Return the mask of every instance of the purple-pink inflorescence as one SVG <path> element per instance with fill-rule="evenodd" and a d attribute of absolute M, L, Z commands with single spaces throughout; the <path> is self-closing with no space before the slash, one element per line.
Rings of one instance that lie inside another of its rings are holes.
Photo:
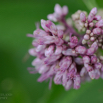
<path fill-rule="evenodd" d="M 52 81 L 53 80 L 55 84 L 62 84 L 66 90 L 68 90 L 72 87 L 76 89 L 80 88 L 80 86 L 81 82 L 93 79 L 103 78 L 103 56 L 99 53 L 98 48 L 103 50 L 103 20 L 101 16 L 97 15 L 97 8 L 93 8 L 90 12 L 88 16 L 84 10 L 83 12 L 79 10 L 74 14 L 72 16 L 72 22 L 74 22 L 74 26 L 76 26 L 78 33 L 75 30 L 66 20 L 65 17 L 68 13 L 68 9 L 66 5 L 62 7 L 58 4 L 56 4 L 54 9 L 54 13 L 47 16 L 49 20 L 41 20 L 41 25 L 43 29 L 38 28 L 33 32 L 33 36 L 32 34 L 28 34 L 29 37 L 31 37 L 35 38 L 31 44 L 35 47 L 29 50 L 29 54 L 36 57 L 32 63 L 33 67 L 35 68 L 28 68 L 29 72 L 32 73 L 40 73 L 41 75 L 38 80 L 38 82 L 42 82 L 46 80 L 50 79 L 50 85 Z M 54 24 L 52 21 L 60 23 L 59 26 Z M 80 31 L 84 32 L 84 34 L 81 34 Z"/>

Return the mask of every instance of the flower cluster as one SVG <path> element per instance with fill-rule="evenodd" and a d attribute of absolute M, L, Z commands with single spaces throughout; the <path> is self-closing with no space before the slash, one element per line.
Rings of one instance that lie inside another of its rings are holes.
<path fill-rule="evenodd" d="M 80 88 L 80 84 L 85 81 L 93 79 L 103 78 L 103 56 L 99 53 L 98 48 L 100 47 L 103 49 L 103 19 L 101 19 L 101 16 L 97 15 L 96 16 L 97 10 L 98 9 L 94 8 L 90 11 L 88 17 L 86 12 L 84 10 L 83 12 L 79 10 L 74 14 L 72 16 L 74 24 L 78 23 L 77 24 L 78 29 L 79 27 L 79 32 L 83 30 L 85 32 L 84 34 L 80 34 L 76 32 L 74 28 L 70 25 L 69 26 L 65 18 L 68 12 L 68 10 L 67 6 L 63 6 L 63 8 L 58 4 L 56 4 L 54 9 L 54 13 L 47 16 L 49 20 L 41 20 L 41 25 L 43 29 L 38 28 L 33 32 L 33 36 L 32 34 L 28 34 L 29 37 L 31 37 L 35 38 L 31 44 L 35 47 L 29 50 L 29 54 L 36 57 L 32 63 L 33 67 L 35 68 L 28 68 L 29 72 L 32 73 L 40 73 L 41 75 L 38 80 L 40 82 L 50 79 L 50 87 L 51 85 L 52 80 L 53 80 L 55 84 L 62 84 L 66 90 L 68 90 L 73 87 L 75 89 L 76 89 Z M 55 25 L 52 21 L 57 22 L 62 24 Z"/>
<path fill-rule="evenodd" d="M 89 14 L 87 18 L 86 16 L 83 12 L 80 14 L 80 18 L 81 22 L 83 22 L 86 29 L 86 34 L 84 36 L 83 43 L 82 41 L 83 44 L 87 43 L 89 47 L 93 42 L 97 41 L 98 43 L 99 41 L 98 46 L 101 47 L 102 47 L 102 39 L 103 29 L 102 31 L 103 25 L 103 19 L 101 19 L 101 16 L 95 14 L 97 14 L 97 8 L 93 8 Z"/>
<path fill-rule="evenodd" d="M 79 10 L 73 14 L 72 13 L 72 17 L 74 24 L 78 31 L 83 32 L 81 31 L 85 31 L 84 22 L 83 23 L 80 19 L 80 14 L 83 12 L 86 16 L 87 14 L 87 12 Z"/>

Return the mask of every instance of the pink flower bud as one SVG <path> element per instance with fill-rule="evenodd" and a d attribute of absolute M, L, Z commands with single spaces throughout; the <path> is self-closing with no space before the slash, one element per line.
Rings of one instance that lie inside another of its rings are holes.
<path fill-rule="evenodd" d="M 62 53 L 62 49 L 64 49 L 60 46 L 56 46 L 55 55 L 61 54 Z"/>
<path fill-rule="evenodd" d="M 54 23 L 53 23 L 49 20 L 47 20 L 46 23 L 45 27 L 46 26 L 48 30 L 49 31 L 54 34 L 58 33 L 57 32 L 57 29 Z"/>
<path fill-rule="evenodd" d="M 96 15 L 97 13 L 97 8 L 96 7 L 94 8 L 90 11 L 90 14 Z"/>
<path fill-rule="evenodd" d="M 33 56 L 36 56 L 36 52 L 35 48 L 31 48 L 33 49 L 29 49 L 29 54 Z"/>
<path fill-rule="evenodd" d="M 96 41 L 90 46 L 96 49 L 98 49 L 98 43 Z"/>
<path fill-rule="evenodd" d="M 68 13 L 68 7 L 67 6 L 63 6 L 62 11 L 63 15 L 67 15 Z"/>
<path fill-rule="evenodd" d="M 85 67 L 83 67 L 80 72 L 80 76 L 84 76 L 87 72 Z"/>
<path fill-rule="evenodd" d="M 89 23 L 93 21 L 94 17 L 94 15 L 90 14 L 89 13 L 88 20 Z"/>
<path fill-rule="evenodd" d="M 45 74 L 43 74 L 38 78 L 38 82 L 42 82 L 48 78 L 47 74 L 43 73 Z"/>
<path fill-rule="evenodd" d="M 95 52 L 98 48 L 98 43 L 95 41 L 91 46 L 91 48 L 94 48 L 95 50 Z"/>
<path fill-rule="evenodd" d="M 47 57 L 51 56 L 54 52 L 54 45 L 49 46 L 46 50 L 45 48 L 45 56 Z"/>
<path fill-rule="evenodd" d="M 37 47 L 39 44 L 37 39 L 35 39 L 34 41 L 33 39 L 32 45 L 35 47 Z"/>
<path fill-rule="evenodd" d="M 33 66 L 42 65 L 43 64 L 41 60 L 39 58 L 35 58 L 37 59 L 33 60 L 32 64 Z"/>
<path fill-rule="evenodd" d="M 98 21 L 95 26 L 99 28 L 99 27 L 103 27 L 103 19 L 102 19 Z"/>
<path fill-rule="evenodd" d="M 49 14 L 47 17 L 48 19 L 52 21 L 57 22 L 57 20 L 54 15 L 55 14 Z"/>
<path fill-rule="evenodd" d="M 91 30 L 86 30 L 86 34 L 90 34 L 91 32 Z"/>
<path fill-rule="evenodd" d="M 60 30 L 65 30 L 65 27 L 62 25 L 56 25 L 57 29 Z"/>
<path fill-rule="evenodd" d="M 79 65 L 82 65 L 83 63 L 83 59 L 78 57 L 73 60 Z"/>
<path fill-rule="evenodd" d="M 33 34 L 35 38 L 39 38 L 43 36 L 48 36 L 48 32 L 47 34 L 44 30 L 38 29 L 34 31 Z"/>
<path fill-rule="evenodd" d="M 73 83 L 74 82 L 70 79 L 69 79 L 66 84 L 65 87 L 66 90 L 69 90 L 71 87 Z"/>
<path fill-rule="evenodd" d="M 88 72 L 92 71 L 93 69 L 94 68 L 90 65 L 86 63 L 85 62 L 84 66 Z"/>
<path fill-rule="evenodd" d="M 95 53 L 95 49 L 93 48 L 89 48 L 88 50 L 87 48 L 87 53 L 85 54 L 89 55 L 93 55 Z"/>
<path fill-rule="evenodd" d="M 74 49 L 66 49 L 68 50 L 64 50 L 61 52 L 65 55 L 76 56 L 77 54 Z"/>
<path fill-rule="evenodd" d="M 52 64 L 56 61 L 61 57 L 61 54 L 57 55 L 53 55 L 49 57 L 48 57 L 43 60 L 44 64 L 48 64 L 46 65 Z"/>
<path fill-rule="evenodd" d="M 55 44 L 59 46 L 63 44 L 64 43 L 63 39 L 59 38 L 55 38 Z"/>
<path fill-rule="evenodd" d="M 41 45 L 50 44 L 55 42 L 55 37 L 51 36 L 42 36 L 44 37 L 40 38 L 37 40 L 39 45 Z"/>
<path fill-rule="evenodd" d="M 68 57 L 63 58 L 63 60 L 59 63 L 60 69 L 60 70 L 65 71 L 67 69 L 69 69 L 67 68 L 71 65 L 72 61 L 72 58 L 68 56 Z M 61 62 L 62 62 L 62 63 L 61 64 Z"/>
<path fill-rule="evenodd" d="M 60 21 L 62 17 L 62 14 L 59 14 L 55 12 L 53 14 L 57 21 Z"/>
<path fill-rule="evenodd" d="M 58 71 L 55 76 L 54 79 L 55 84 L 61 84 L 62 82 L 62 73 L 59 71 Z"/>
<path fill-rule="evenodd" d="M 95 34 L 91 33 L 90 36 L 93 36 Z"/>
<path fill-rule="evenodd" d="M 92 22 L 88 24 L 90 25 L 88 26 L 93 27 L 94 25 L 94 23 Z"/>
<path fill-rule="evenodd" d="M 95 56 L 91 56 L 91 63 L 94 64 L 97 62 L 97 57 Z"/>
<path fill-rule="evenodd" d="M 83 56 L 83 62 L 89 64 L 90 63 L 90 59 L 89 56 Z"/>
<path fill-rule="evenodd" d="M 38 72 L 41 74 L 45 73 L 46 72 L 50 69 L 50 66 L 44 65 L 42 66 L 41 66 Z"/>
<path fill-rule="evenodd" d="M 102 33 L 102 29 L 100 28 L 95 28 L 94 30 L 93 28 L 93 33 L 97 35 L 100 35 Z"/>
<path fill-rule="evenodd" d="M 57 29 L 54 23 L 53 23 L 49 20 L 46 21 L 42 19 L 41 21 L 41 25 L 44 30 L 48 32 L 49 31 L 54 34 L 57 34 Z"/>
<path fill-rule="evenodd" d="M 46 46 L 44 45 L 38 45 L 36 49 L 36 52 L 39 52 L 44 50 Z"/>
<path fill-rule="evenodd" d="M 45 25 L 46 25 L 46 20 L 41 19 L 41 25 L 44 30 L 48 32 L 49 31 Z"/>
<path fill-rule="evenodd" d="M 48 76 L 51 76 L 57 72 L 58 72 L 59 66 L 58 67 L 58 62 L 55 62 L 50 68 L 50 70 L 48 72 Z"/>
<path fill-rule="evenodd" d="M 63 38 L 63 34 L 64 34 L 62 30 L 58 30 L 58 34 L 57 34 L 59 38 Z"/>
<path fill-rule="evenodd" d="M 94 42 L 92 41 L 95 41 L 96 37 L 92 37 L 91 36 L 90 41 Z"/>
<path fill-rule="evenodd" d="M 80 81 L 81 83 L 80 76 L 78 75 L 76 75 L 74 81 L 74 87 L 75 89 L 79 89 L 80 87 Z"/>
<path fill-rule="evenodd" d="M 75 36 L 74 36 L 70 38 L 70 42 L 76 44 L 78 43 L 78 38 Z"/>
<path fill-rule="evenodd" d="M 88 50 L 87 48 L 87 55 L 92 55 L 97 51 L 98 47 L 98 43 L 96 42 L 94 42 Z"/>
<path fill-rule="evenodd" d="M 103 60 L 103 56 L 100 56 L 99 58 L 102 62 Z"/>
<path fill-rule="evenodd" d="M 97 14 L 94 18 L 94 20 L 98 20 L 97 21 L 101 20 L 102 17 L 98 15 Z"/>
<path fill-rule="evenodd" d="M 84 39 L 86 40 L 90 40 L 88 39 L 90 38 L 88 34 L 86 34 L 85 36 L 84 34 Z"/>
<path fill-rule="evenodd" d="M 82 12 L 80 15 L 80 19 L 82 22 L 86 22 L 86 17 L 85 13 Z"/>
<path fill-rule="evenodd" d="M 63 86 L 65 86 L 67 82 L 67 72 L 66 70 L 63 74 L 62 81 Z"/>
<path fill-rule="evenodd" d="M 89 75 L 91 79 L 94 79 L 95 78 L 95 74 L 94 70 L 93 70 L 89 72 Z"/>
<path fill-rule="evenodd" d="M 60 5 L 58 4 L 56 4 L 54 8 L 54 10 L 58 15 L 62 15 L 62 9 Z"/>
<path fill-rule="evenodd" d="M 95 63 L 94 65 L 95 69 L 101 69 L 102 65 L 101 63 Z"/>
<path fill-rule="evenodd" d="M 77 47 L 78 39 L 76 36 L 72 36 L 74 37 L 70 37 L 70 42 L 68 43 L 71 48 L 74 48 L 76 45 Z"/>
<path fill-rule="evenodd" d="M 68 44 L 71 48 L 75 48 L 73 47 L 77 46 L 77 44 L 70 42 Z"/>
<path fill-rule="evenodd" d="M 77 72 L 77 70 L 75 62 L 74 62 L 70 65 L 69 70 L 69 72 L 72 72 L 72 74 L 76 74 Z M 71 78 L 72 78 L 72 77 L 71 76 Z"/>
<path fill-rule="evenodd" d="M 81 54 L 85 54 L 87 50 L 86 49 L 84 46 L 77 46 L 75 49 L 77 53 Z"/>
<path fill-rule="evenodd" d="M 76 36 L 72 36 L 74 37 L 70 37 L 70 42 L 68 43 L 71 48 L 74 48 L 76 45 L 77 47 L 78 39 Z"/>
<path fill-rule="evenodd" d="M 67 74 L 69 79 L 70 78 L 70 79 L 74 79 L 75 76 L 76 74 L 76 72 L 75 71 L 76 69 L 73 68 L 73 69 L 71 69 L 71 71 Z M 70 68 L 69 68 L 70 69 Z"/>

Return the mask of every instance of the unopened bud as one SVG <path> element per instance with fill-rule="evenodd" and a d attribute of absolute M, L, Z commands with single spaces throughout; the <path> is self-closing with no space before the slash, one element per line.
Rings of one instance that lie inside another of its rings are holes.
<path fill-rule="evenodd" d="M 86 21 L 86 17 L 84 13 L 82 12 L 80 15 L 80 19 L 83 23 L 84 22 Z"/>

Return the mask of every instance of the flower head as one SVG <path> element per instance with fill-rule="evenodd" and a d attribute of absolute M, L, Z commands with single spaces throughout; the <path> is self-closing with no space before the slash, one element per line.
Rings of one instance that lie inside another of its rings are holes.
<path fill-rule="evenodd" d="M 35 48 L 33 48 L 29 50 L 29 54 L 36 57 L 32 63 L 34 67 L 33 69 L 29 68 L 30 73 L 34 73 L 37 72 L 42 75 L 38 78 L 38 82 L 42 82 L 42 81 L 50 79 L 50 81 L 53 80 L 55 84 L 62 85 L 63 85 L 66 90 L 68 90 L 73 87 L 75 89 L 79 89 L 80 87 L 81 82 L 84 81 L 88 80 L 88 78 L 94 79 L 98 79 L 99 77 L 103 78 L 103 56 L 101 56 L 98 50 L 99 46 L 103 49 L 102 43 L 103 45 L 103 19 L 101 19 L 101 16 L 97 15 L 97 8 L 93 8 L 90 12 L 88 16 L 87 15 L 85 11 L 77 11 L 74 15 L 73 13 L 72 18 L 76 27 L 79 31 L 85 31 L 85 34 L 78 34 L 73 27 L 72 27 L 66 22 L 65 18 L 66 14 L 67 16 L 68 10 L 67 6 L 63 6 L 63 8 L 61 8 L 59 4 L 56 4 L 54 10 L 55 11 L 53 14 L 49 14 L 47 18 L 51 20 L 41 20 L 41 25 L 43 29 L 37 28 L 38 29 L 33 32 L 33 36 L 32 34 L 28 34 L 29 37 L 31 37 L 35 38 L 32 43 L 34 47 Z M 56 25 L 51 21 L 57 21 L 62 23 L 63 29 L 62 28 L 58 28 L 58 25 Z"/>

